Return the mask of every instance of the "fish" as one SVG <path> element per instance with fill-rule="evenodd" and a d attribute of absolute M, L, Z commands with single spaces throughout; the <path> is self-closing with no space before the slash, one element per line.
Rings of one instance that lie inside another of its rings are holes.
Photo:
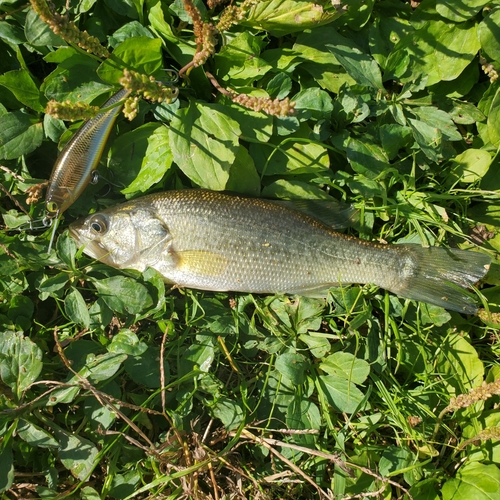
<path fill-rule="evenodd" d="M 48 219 L 56 218 L 69 208 L 78 198 L 91 181 L 100 159 L 110 133 L 122 106 L 116 106 L 111 109 L 99 113 L 94 117 L 85 122 L 71 138 L 60 153 L 52 170 L 46 195 L 45 204 Z M 114 105 L 127 98 L 132 91 L 123 87 L 102 105 L 104 109 Z"/>
<path fill-rule="evenodd" d="M 492 258 L 483 253 L 455 249 L 404 244 L 382 244 L 363 240 L 337 232 L 322 221 L 289 205 L 268 200 L 205 190 L 187 189 L 150 194 L 100 211 L 69 225 L 70 234 L 89 257 L 119 269 L 132 269 L 142 272 L 149 267 L 159 272 L 167 283 L 189 288 L 221 292 L 226 291 L 266 294 L 281 293 L 325 297 L 332 286 L 372 283 L 401 297 L 432 304 L 463 313 L 474 314 L 478 311 L 473 295 L 465 290 L 485 276 Z"/>

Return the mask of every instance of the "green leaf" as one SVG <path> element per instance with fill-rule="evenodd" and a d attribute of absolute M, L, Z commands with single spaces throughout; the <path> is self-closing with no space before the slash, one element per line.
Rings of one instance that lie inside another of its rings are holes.
<path fill-rule="evenodd" d="M 208 372 L 215 358 L 215 351 L 212 343 L 208 342 L 207 343 L 195 344 L 191 345 L 188 349 L 184 351 L 180 363 L 179 372 L 183 375 L 189 373 L 196 367 L 203 372 Z"/>
<path fill-rule="evenodd" d="M 238 138 L 241 133 L 238 123 L 226 114 L 223 107 L 215 104 L 207 104 L 191 101 L 189 108 L 183 108 L 178 111 L 171 123 L 169 133 L 171 149 L 176 163 L 180 168 L 190 179 L 201 187 L 214 190 L 224 190 L 229 178 L 229 172 L 239 150 Z"/>
<path fill-rule="evenodd" d="M 43 138 L 43 131 L 42 124 L 36 122 L 33 118 L 19 111 L 15 111 L 0 116 L 0 159 L 14 159 L 30 153 L 41 145 Z"/>
<path fill-rule="evenodd" d="M 0 376 L 3 382 L 10 387 L 19 399 L 24 391 L 37 379 L 43 367 L 42 358 L 43 355 L 41 349 L 27 337 L 24 337 L 22 333 L 4 332 L 0 334 Z"/>
<path fill-rule="evenodd" d="M 104 406 L 95 397 L 91 396 L 84 399 L 83 408 L 84 414 L 89 420 L 89 422 L 93 430 L 97 430 L 99 433 L 99 426 L 103 429 L 109 429 L 116 420 L 117 416 L 116 412 L 109 406 Z M 101 389 L 102 392 L 114 398 L 118 399 L 122 396 L 120 388 L 116 382 L 113 380 L 110 382 L 105 384 Z"/>
<path fill-rule="evenodd" d="M 68 266 L 72 271 L 76 271 L 76 266 L 75 257 L 77 250 L 76 244 L 73 238 L 69 235 L 69 231 L 65 231 L 57 240 L 56 247 L 58 255 L 62 262 Z"/>
<path fill-rule="evenodd" d="M 462 136 L 459 132 L 450 115 L 444 111 L 432 106 L 426 106 L 422 107 L 415 107 L 411 109 L 411 112 L 419 118 L 423 122 L 432 127 L 435 127 L 439 129 L 444 139 L 451 141 L 458 141 L 462 140 Z"/>
<path fill-rule="evenodd" d="M 383 69 L 385 69 L 387 58 L 399 41 L 406 35 L 414 30 L 410 23 L 411 14 L 412 12 L 409 5 L 389 2 L 385 2 L 377 5 L 377 13 L 372 17 L 372 21 L 369 25 L 369 42 L 370 52 L 372 56 Z"/>
<path fill-rule="evenodd" d="M 59 453 L 59 458 L 66 469 L 67 469 L 78 479 L 82 481 L 86 480 L 97 464 L 95 462 L 98 455 L 98 450 L 91 441 L 76 435 L 70 434 L 59 428 L 56 433 L 60 446 Z"/>
<path fill-rule="evenodd" d="M 370 365 L 364 360 L 357 358 L 352 354 L 340 351 L 329 356 L 320 364 L 320 368 L 329 374 L 352 382 L 356 384 L 362 384 L 366 379 L 370 371 Z"/>
<path fill-rule="evenodd" d="M 27 13 L 25 26 L 24 27 L 25 35 L 27 40 L 31 45 L 39 47 L 54 46 L 65 46 L 66 42 L 52 31 L 47 23 L 46 23 L 37 15 L 33 9 L 29 9 Z"/>
<path fill-rule="evenodd" d="M 498 89 L 493 98 L 491 102 L 491 105 L 487 114 L 487 129 L 488 137 L 492 145 L 496 147 L 500 146 L 500 89 Z M 0 117 L 0 124 L 2 119 L 4 117 Z"/>
<path fill-rule="evenodd" d="M 488 4 L 488 0 L 463 0 L 459 2 L 452 0 L 436 0 L 436 11 L 442 16 L 454 22 L 462 22 L 472 18 L 486 5 Z"/>
<path fill-rule="evenodd" d="M 404 447 L 390 446 L 385 449 L 379 463 L 379 473 L 385 477 L 391 473 L 395 475 L 400 471 L 410 466 L 412 461 L 412 454 Z"/>
<path fill-rule="evenodd" d="M 103 62 L 98 68 L 97 73 L 102 80 L 111 84 L 117 84 L 119 80 L 123 75 L 123 70 L 126 69 L 134 70 L 140 73 L 148 75 L 152 75 L 162 67 L 163 60 L 161 51 L 162 41 L 158 38 L 153 39 L 148 37 L 141 36 L 141 37 L 128 38 L 115 48 L 110 57 Z"/>
<path fill-rule="evenodd" d="M 445 340 L 440 343 L 441 347 L 441 352 L 438 359 L 438 367 L 443 379 L 451 394 L 460 394 L 468 392 L 472 388 L 480 386 L 483 381 L 484 375 L 484 367 L 479 357 L 477 352 L 467 339 L 460 335 L 455 333 L 450 333 Z"/>
<path fill-rule="evenodd" d="M 169 143 L 169 130 L 164 126 L 158 126 L 147 138 L 147 146 L 142 159 L 141 168 L 135 179 L 121 193 L 128 195 L 133 195 L 139 192 L 145 192 L 152 186 L 160 181 L 171 166 L 173 158 Z M 122 135 L 120 139 L 126 136 L 134 142 L 128 143 L 127 150 L 135 146 L 134 138 L 138 129 L 130 133 Z M 152 124 L 147 124 L 142 127 L 149 131 L 153 129 Z M 139 144 L 139 152 L 134 151 L 132 155 L 135 159 L 142 149 Z M 120 169 L 126 168 L 124 164 L 120 161 Z M 118 151 L 115 145 L 114 152 Z M 132 158 L 128 157 L 129 163 Z M 119 141 L 123 144 L 123 139 Z M 123 149 L 121 153 L 123 156 Z"/>
<path fill-rule="evenodd" d="M 412 143 L 412 132 L 410 128 L 406 126 L 402 126 L 398 124 L 393 123 L 391 124 L 383 124 L 379 129 L 380 140 L 383 148 L 388 156 L 388 159 L 391 160 L 397 157 L 399 150 Z"/>
<path fill-rule="evenodd" d="M 389 160 L 384 150 L 368 138 L 355 138 L 349 137 L 347 144 L 347 157 L 354 171 L 370 178 L 376 178 L 377 176 L 388 168 Z"/>
<path fill-rule="evenodd" d="M 242 24 L 256 27 L 264 29 L 270 32 L 275 36 L 283 36 L 290 33 L 301 31 L 307 28 L 316 26 L 330 22 L 342 15 L 342 12 L 338 12 L 333 9 L 328 10 L 317 4 L 309 1 L 299 0 L 264 0 L 255 4 L 250 10 Z"/>
<path fill-rule="evenodd" d="M 266 89 L 267 92 L 271 98 L 284 99 L 290 92 L 292 88 L 292 81 L 290 77 L 284 72 L 280 72 L 273 77 L 268 83 Z"/>
<path fill-rule="evenodd" d="M 338 61 L 352 78 L 359 84 L 377 89 L 383 89 L 382 77 L 379 66 L 373 58 L 365 53 L 350 40 L 345 38 L 340 35 L 336 34 L 332 40 L 333 44 L 326 44 L 326 49 L 333 53 Z"/>
<path fill-rule="evenodd" d="M 303 384 L 306 378 L 306 371 L 311 367 L 309 363 L 303 355 L 292 351 L 289 351 L 277 356 L 275 365 L 276 369 L 294 385 L 298 385 Z"/>
<path fill-rule="evenodd" d="M 266 114 L 249 110 L 233 103 L 227 103 L 222 111 L 240 126 L 242 136 L 251 140 L 265 143 L 271 138 L 273 131 L 273 118 Z"/>
<path fill-rule="evenodd" d="M 252 196 L 258 196 L 260 191 L 260 177 L 257 171 L 253 160 L 244 146 L 240 146 L 230 171 L 229 178 L 226 185 L 228 191 L 240 193 Z"/>
<path fill-rule="evenodd" d="M 9 89 L 21 103 L 37 111 L 44 111 L 44 106 L 41 104 L 39 86 L 35 84 L 29 72 L 23 68 L 19 70 L 10 71 L 0 76 L 0 84 Z"/>
<path fill-rule="evenodd" d="M 26 41 L 22 30 L 17 26 L 9 23 L 5 21 L 0 21 L 0 39 L 12 44 L 16 45 L 21 44 Z"/>
<path fill-rule="evenodd" d="M 441 307 L 430 304 L 423 303 L 421 306 L 421 311 L 422 315 L 421 318 L 422 324 L 430 324 L 438 326 L 441 326 L 447 323 L 451 318 L 450 313 Z"/>
<path fill-rule="evenodd" d="M 84 299 L 79 291 L 74 287 L 71 292 L 67 295 L 64 301 L 64 306 L 66 315 L 74 322 L 84 328 L 89 328 L 90 324 L 90 317 L 88 309 Z"/>
<path fill-rule="evenodd" d="M 481 47 L 484 52 L 495 61 L 500 61 L 500 10 L 496 9 L 490 12 L 479 25 L 478 29 L 479 33 L 479 38 L 481 43 Z"/>
<path fill-rule="evenodd" d="M 296 104 L 294 109 L 299 113 L 299 118 L 302 122 L 311 118 L 316 120 L 329 119 L 333 109 L 333 103 L 332 99 L 328 93 L 318 88 L 311 88 L 303 90 L 294 96 L 293 100 Z"/>
<path fill-rule="evenodd" d="M 219 419 L 228 431 L 234 431 L 239 427 L 244 417 L 244 413 L 240 404 L 226 397 L 222 397 L 216 400 L 216 404 L 210 408 L 214 417 Z"/>
<path fill-rule="evenodd" d="M 419 120 L 409 118 L 408 123 L 412 130 L 415 139 L 424 154 L 433 161 L 439 161 L 442 157 L 442 135 L 439 129 Z"/>
<path fill-rule="evenodd" d="M 140 186 L 139 178 L 144 166 L 145 172 L 146 180 L 151 180 L 156 177 L 155 172 L 163 170 L 163 165 L 155 165 L 145 159 L 148 151 L 153 154 L 150 144 L 150 140 L 155 142 L 160 141 L 165 138 L 164 134 L 160 130 L 165 128 L 161 124 L 155 123 L 147 123 L 137 128 L 121 135 L 113 142 L 110 152 L 108 164 L 113 173 L 114 181 L 122 185 L 129 186 L 134 183 L 135 188 L 129 192 L 133 194 Z M 166 150 L 166 146 L 162 143 L 162 153 L 168 158 L 169 153 Z M 159 131 L 159 137 L 153 139 L 151 138 Z M 126 187 L 122 192 L 127 191 Z"/>
<path fill-rule="evenodd" d="M 112 36 L 108 38 L 108 42 L 111 47 L 115 48 L 121 43 L 127 39 L 137 37 L 143 37 L 154 38 L 151 32 L 145 27 L 137 21 L 132 21 L 122 26 L 114 32 Z"/>
<path fill-rule="evenodd" d="M 125 362 L 124 367 L 127 373 L 136 383 L 141 384 L 149 388 L 155 389 L 160 387 L 160 368 L 159 357 L 160 355 L 159 348 L 155 346 L 149 346 L 145 352 L 138 356 L 129 356 Z M 166 360 L 164 362 L 164 371 L 166 375 L 166 383 L 168 383 L 169 373 L 169 366 Z"/>
<path fill-rule="evenodd" d="M 135 333 L 128 329 L 122 329 L 118 334 L 114 335 L 112 341 L 108 347 L 108 351 L 114 353 L 122 353 L 133 356 L 138 356 L 146 352 L 148 345 L 140 340 Z"/>
<path fill-rule="evenodd" d="M 10 489 L 13 483 L 14 479 L 14 472 L 13 457 L 12 448 L 10 443 L 5 443 L 0 450 L 0 492 Z"/>
<path fill-rule="evenodd" d="M 18 435 L 26 442 L 32 445 L 32 446 L 44 448 L 51 447 L 58 447 L 59 444 L 55 438 L 48 432 L 44 429 L 26 420 L 20 420 L 17 430 Z"/>
<path fill-rule="evenodd" d="M 471 148 L 456 156 L 453 161 L 453 165 L 450 173 L 455 180 L 466 183 L 473 183 L 482 179 L 488 171 L 492 162 L 492 158 L 490 153 L 484 150 Z"/>
<path fill-rule="evenodd" d="M 327 338 L 320 335 L 318 336 L 311 334 L 300 334 L 300 340 L 304 342 L 308 347 L 312 355 L 318 358 L 322 358 L 331 350 L 331 346 Z"/>
<path fill-rule="evenodd" d="M 87 361 L 84 367 L 79 372 L 80 376 L 87 378 L 93 383 L 108 380 L 120 369 L 122 363 L 127 359 L 127 354 L 108 352 L 100 355 L 95 356 L 91 354 L 87 357 Z M 79 379 L 74 376 L 73 380 L 77 381 Z"/>
<path fill-rule="evenodd" d="M 296 430 L 319 430 L 321 427 L 321 416 L 318 407 L 314 403 L 303 398 L 303 397 L 297 396 L 289 405 L 287 411 L 286 423 L 289 429 Z M 293 436 L 293 440 L 298 443 L 303 445 L 310 446 L 315 444 L 316 439 L 315 435 L 307 434 L 302 435 L 298 434 Z"/>
<path fill-rule="evenodd" d="M 54 276 L 50 276 L 50 277 L 43 280 L 38 286 L 38 290 L 43 293 L 53 293 L 63 289 L 66 285 L 68 283 L 69 277 L 67 273 L 59 273 Z"/>
<path fill-rule="evenodd" d="M 363 401 L 364 397 L 360 390 L 351 382 L 339 377 L 331 375 L 319 376 L 319 385 L 329 404 L 338 411 L 347 413 L 349 414 L 355 412 Z"/>
<path fill-rule="evenodd" d="M 88 103 L 105 92 L 111 89 L 110 85 L 98 81 L 96 71 L 98 67 L 98 63 L 94 60 L 71 49 L 61 49 L 53 54 L 52 59 L 59 63 L 57 68 L 45 79 L 41 87 L 47 98 L 55 100 L 59 102 L 64 102 L 68 100 L 73 103 L 82 102 Z"/>
<path fill-rule="evenodd" d="M 461 467 L 458 471 L 455 478 L 447 481 L 442 488 L 442 496 L 443 500 L 467 500 L 471 499 L 478 500 L 496 500 L 500 495 L 500 469 L 495 465 L 486 465 L 476 462 L 472 462 Z"/>
<path fill-rule="evenodd" d="M 135 280 L 124 276 L 114 276 L 114 277 L 97 280 L 93 280 L 94 285 L 99 295 L 111 309 L 118 313 L 125 314 L 136 314 L 140 313 L 153 305 L 153 301 L 146 287 Z"/>
<path fill-rule="evenodd" d="M 222 79 L 228 80 L 234 85 L 242 86 L 250 83 L 266 74 L 273 67 L 259 56 L 262 46 L 262 40 L 254 35 L 245 31 L 236 36 L 229 44 L 223 46 L 219 52 L 215 57 L 217 68 L 217 76 Z"/>
<path fill-rule="evenodd" d="M 430 86 L 441 81 L 451 81 L 458 77 L 476 55 L 480 47 L 476 25 L 472 22 L 468 22 L 457 25 L 447 22 L 433 20 L 427 23 L 420 29 L 404 37 L 396 46 L 389 56 L 387 62 L 385 80 L 393 76 L 398 78 L 403 82 L 413 81 L 422 75 L 427 77 L 426 85 Z"/>
<path fill-rule="evenodd" d="M 367 23 L 370 18 L 376 0 L 349 0 L 348 8 L 342 17 L 342 21 L 350 28 L 357 31 L 363 27 Z"/>
<path fill-rule="evenodd" d="M 134 495 L 139 486 L 141 482 L 141 472 L 138 470 L 131 470 L 123 474 L 118 474 L 114 475 L 111 483 L 111 487 L 109 490 L 109 498 L 123 499 Z"/>
<path fill-rule="evenodd" d="M 327 149 L 320 144 L 312 142 L 305 142 L 286 141 L 285 143 L 277 147 L 269 158 L 269 163 L 257 164 L 257 169 L 264 175 L 268 176 L 273 175 L 296 174 L 316 174 L 329 169 L 330 163 Z"/>

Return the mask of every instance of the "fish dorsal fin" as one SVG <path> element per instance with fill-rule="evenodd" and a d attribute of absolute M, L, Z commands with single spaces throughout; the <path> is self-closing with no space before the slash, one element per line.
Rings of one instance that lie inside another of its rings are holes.
<path fill-rule="evenodd" d="M 176 252 L 178 260 L 177 268 L 181 268 L 194 274 L 205 276 L 219 276 L 224 272 L 228 265 L 228 261 L 226 257 L 218 253 L 206 250 L 185 250 Z"/>
<path fill-rule="evenodd" d="M 333 199 L 329 200 L 319 199 L 300 199 L 296 200 L 278 200 L 273 202 L 301 212 L 314 218 L 335 229 L 347 228 L 355 225 L 359 218 L 359 211 L 351 205 L 343 203 Z"/>

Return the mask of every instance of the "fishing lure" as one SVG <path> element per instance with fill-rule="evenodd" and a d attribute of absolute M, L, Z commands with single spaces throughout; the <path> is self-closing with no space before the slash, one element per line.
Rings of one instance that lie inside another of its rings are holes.
<path fill-rule="evenodd" d="M 104 103 L 103 108 L 112 108 L 102 112 L 83 124 L 66 145 L 58 157 L 51 174 L 46 195 L 45 203 L 48 219 L 56 218 L 71 206 L 81 194 L 87 185 L 95 179 L 95 171 L 114 123 L 121 109 L 116 104 L 130 96 L 131 90 L 123 88 Z"/>

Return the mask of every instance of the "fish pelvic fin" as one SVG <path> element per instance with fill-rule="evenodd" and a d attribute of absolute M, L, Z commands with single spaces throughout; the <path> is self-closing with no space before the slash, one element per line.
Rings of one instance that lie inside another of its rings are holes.
<path fill-rule="evenodd" d="M 427 248 L 410 245 L 404 245 L 407 261 L 411 263 L 408 271 L 399 288 L 392 291 L 403 297 L 436 305 L 451 310 L 467 314 L 476 314 L 478 309 L 476 303 L 476 296 L 466 290 L 483 278 L 490 266 L 491 258 L 484 254 L 477 252 L 433 247 Z"/>

